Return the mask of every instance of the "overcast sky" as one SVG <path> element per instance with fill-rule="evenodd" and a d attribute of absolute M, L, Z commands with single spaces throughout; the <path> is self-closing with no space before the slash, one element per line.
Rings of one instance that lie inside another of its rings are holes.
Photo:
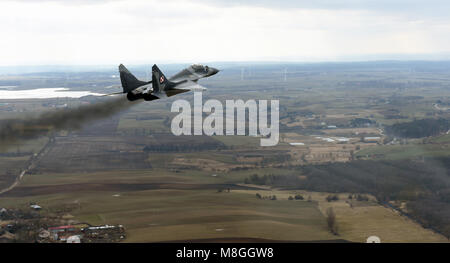
<path fill-rule="evenodd" d="M 419 1 L 415 0 L 318 0 L 314 1 L 290 0 L 167 0 L 163 1 L 141 0 L 69 0 L 53 1 L 23 0 L 9 1 L 0 1 L 0 65 L 73 64 L 85 65 L 90 64 L 197 62 L 224 61 L 333 61 L 344 60 L 413 59 L 450 59 L 450 1 L 438 0 Z"/>

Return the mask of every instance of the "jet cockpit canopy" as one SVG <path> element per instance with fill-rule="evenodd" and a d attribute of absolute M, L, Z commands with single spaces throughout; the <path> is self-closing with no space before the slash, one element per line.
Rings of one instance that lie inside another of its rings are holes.
<path fill-rule="evenodd" d="M 208 66 L 204 66 L 201 64 L 193 64 L 192 66 L 191 64 L 192 70 L 193 68 L 195 72 L 208 72 L 209 69 Z"/>

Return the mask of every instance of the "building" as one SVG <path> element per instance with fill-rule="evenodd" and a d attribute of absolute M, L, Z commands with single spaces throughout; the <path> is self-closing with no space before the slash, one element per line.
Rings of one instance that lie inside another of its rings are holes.
<path fill-rule="evenodd" d="M 68 225 L 64 226 L 52 227 L 48 228 L 48 230 L 50 233 L 51 238 L 54 240 L 58 240 L 65 241 L 76 232 L 77 229 L 73 226 L 71 225 Z"/>
<path fill-rule="evenodd" d="M 50 233 L 50 232 L 44 229 L 41 229 L 38 235 L 40 238 L 44 239 L 49 238 L 51 234 Z"/>
<path fill-rule="evenodd" d="M 297 142 L 288 143 L 291 145 L 294 146 L 303 146 L 304 144 L 305 143 Z"/>
<path fill-rule="evenodd" d="M 35 210 L 40 210 L 43 208 L 38 205 L 34 204 L 29 206 L 31 207 L 29 208 L 31 208 Z"/>
<path fill-rule="evenodd" d="M 80 236 L 76 235 L 75 235 L 68 237 L 66 242 L 69 243 L 81 243 L 81 241 Z"/>
<path fill-rule="evenodd" d="M 364 137 L 364 141 L 367 142 L 377 142 L 382 138 L 380 137 Z"/>

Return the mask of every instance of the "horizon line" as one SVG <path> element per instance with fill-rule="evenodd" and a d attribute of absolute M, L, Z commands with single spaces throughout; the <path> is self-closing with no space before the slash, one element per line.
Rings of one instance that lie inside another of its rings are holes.
<path fill-rule="evenodd" d="M 365 60 L 320 60 L 316 61 L 312 60 L 307 61 L 307 60 L 301 61 L 303 60 L 294 61 L 296 60 L 255 60 L 229 61 L 213 60 L 201 63 L 203 64 L 208 63 L 235 64 L 243 63 L 248 64 L 317 64 L 350 63 L 359 63 L 382 62 L 450 62 L 450 58 L 445 58 L 441 59 L 383 59 L 373 60 L 369 59 Z M 117 64 L 109 63 L 78 64 L 62 63 L 57 63 L 27 64 L 5 65 L 0 65 L 0 68 L 17 67 L 53 67 L 57 66 L 72 67 L 103 67 L 116 66 L 120 64 L 126 64 L 122 62 L 115 63 Z M 154 64 L 165 65 L 172 65 L 197 64 L 193 62 L 168 62 L 170 61 L 162 62 L 163 61 L 155 63 L 135 62 L 126 63 L 127 65 L 134 66 L 141 66 Z"/>

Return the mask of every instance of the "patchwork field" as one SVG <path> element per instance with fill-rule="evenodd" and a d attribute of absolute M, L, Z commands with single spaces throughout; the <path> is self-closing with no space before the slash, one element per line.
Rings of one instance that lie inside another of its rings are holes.
<path fill-rule="evenodd" d="M 162 100 L 136 103 L 122 111 L 72 129 L 52 130 L 35 139 L 18 142 L 4 142 L 0 147 L 0 190 L 9 187 L 24 170 L 26 174 L 13 189 L 0 195 L 0 207 L 29 209 L 29 203 L 37 203 L 43 207 L 41 215 L 52 216 L 55 210 L 68 208 L 66 217 L 73 221 L 94 224 L 123 224 L 127 233 L 126 242 L 149 242 L 185 240 L 250 240 L 259 239 L 297 241 L 325 241 L 340 240 L 364 242 L 369 235 L 378 235 L 383 242 L 446 242 L 450 234 L 448 215 L 448 158 L 450 154 L 448 130 L 432 129 L 432 135 L 418 125 L 419 137 L 408 138 L 386 132 L 394 125 L 425 119 L 447 121 L 450 117 L 450 82 L 448 64 L 413 62 L 379 62 L 371 63 L 256 65 L 223 66 L 224 70 L 204 83 L 209 89 L 203 93 L 203 100 L 216 99 L 224 104 L 227 99 L 280 100 L 280 143 L 273 147 L 260 147 L 260 137 L 244 136 L 175 136 L 171 133 L 172 103 L 176 98 L 193 102 L 192 92 Z M 111 93 L 111 85 L 121 85 L 112 72 L 64 73 L 49 73 L 0 77 L 0 82 L 15 80 L 18 89 L 71 86 L 75 90 Z M 81 105 L 94 105 L 108 98 L 91 96 L 78 99 L 0 100 L 0 121 L 35 116 L 47 111 L 67 111 Z M 327 225 L 327 211 L 331 206 L 336 215 L 338 235 L 334 235 Z M 348 194 L 364 194 L 371 198 L 367 201 L 349 200 Z M 340 200 L 327 202 L 326 197 L 337 194 Z M 298 194 L 305 200 L 288 200 Z M 286 67 L 289 73 L 285 81 L 282 73 Z M 409 218 L 394 211 L 410 212 Z M 33 85 L 37 79 L 51 80 Z M 396 210 L 382 206 L 390 203 Z M 148 69 L 143 67 L 140 71 L 143 75 Z"/>

